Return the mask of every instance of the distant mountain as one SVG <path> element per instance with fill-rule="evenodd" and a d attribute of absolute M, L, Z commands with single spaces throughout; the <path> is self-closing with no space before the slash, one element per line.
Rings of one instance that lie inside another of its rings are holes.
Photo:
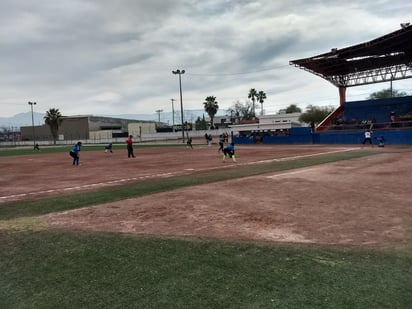
<path fill-rule="evenodd" d="M 0 127 L 2 128 L 6 127 L 7 128 L 13 127 L 30 126 L 32 125 L 32 116 L 31 112 L 27 112 L 23 113 L 20 113 L 15 115 L 11 117 L 0 117 Z M 44 124 L 44 118 L 45 114 L 41 113 L 34 112 L 33 114 L 34 124 L 36 125 L 40 125 Z"/>
<path fill-rule="evenodd" d="M 95 115 L 100 116 L 108 117 L 129 119 L 149 121 L 159 121 L 159 115 L 160 117 L 160 122 L 168 123 L 171 125 L 173 122 L 173 116 L 171 112 L 159 112 L 161 113 L 145 114 L 137 114 L 101 115 Z M 6 128 L 26 126 L 32 126 L 32 116 L 31 112 L 26 112 L 17 114 L 11 117 L 0 117 L 0 128 Z M 190 122 L 195 122 L 198 117 L 202 118 L 204 114 L 205 118 L 209 117 L 204 110 L 184 110 L 184 120 Z M 35 125 L 44 125 L 44 118 L 45 114 L 36 112 L 34 112 L 33 115 Z M 181 122 L 181 116 L 180 111 L 176 110 L 174 114 L 174 123 L 177 124 Z M 219 110 L 216 116 L 220 116 L 225 115 L 226 111 L 224 110 Z"/>

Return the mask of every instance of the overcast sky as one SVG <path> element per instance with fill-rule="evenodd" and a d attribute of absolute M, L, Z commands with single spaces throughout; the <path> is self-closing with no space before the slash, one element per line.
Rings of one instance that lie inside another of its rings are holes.
<path fill-rule="evenodd" d="M 325 106 L 339 104 L 338 89 L 323 79 L 289 64 L 290 60 L 308 57 L 327 52 L 332 48 L 341 48 L 371 40 L 400 28 L 400 23 L 412 21 L 412 2 L 404 0 L 366 0 L 362 1 L 306 0 L 50 0 L 0 0 L 0 96 L 1 116 L 6 117 L 29 111 L 28 101 L 36 101 L 35 112 L 44 112 L 50 108 L 58 108 L 63 115 L 92 114 L 96 115 L 149 114 L 161 109 L 169 113 L 173 107 L 170 99 L 175 98 L 175 109 L 180 109 L 178 76 L 172 74 L 172 70 L 179 69 L 187 71 L 182 77 L 184 109 L 202 109 L 206 96 L 216 96 L 220 109 L 226 109 L 238 101 L 245 102 L 250 89 L 262 90 L 268 95 L 263 107 L 267 115 L 294 103 L 303 109 L 310 104 Z M 362 100 L 372 92 L 390 87 L 386 82 L 370 86 L 352 87 L 347 90 L 347 100 Z M 395 89 L 412 93 L 412 79 L 394 83 Z"/>

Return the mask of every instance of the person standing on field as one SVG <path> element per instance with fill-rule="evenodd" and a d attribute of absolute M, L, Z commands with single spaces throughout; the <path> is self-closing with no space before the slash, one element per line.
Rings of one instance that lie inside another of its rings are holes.
<path fill-rule="evenodd" d="M 208 145 L 209 147 L 212 146 L 212 141 L 213 139 L 211 134 L 209 134 L 208 137 Z"/>
<path fill-rule="evenodd" d="M 366 142 L 370 142 L 369 143 L 373 148 L 372 139 L 372 132 L 370 130 L 366 130 L 364 134 L 364 138 L 363 143 L 364 146 Z"/>
<path fill-rule="evenodd" d="M 192 139 L 190 136 L 187 141 L 187 147 L 189 147 L 193 149 L 192 143 Z"/>
<path fill-rule="evenodd" d="M 218 152 L 222 151 L 223 153 L 224 146 L 225 138 L 223 134 L 222 133 L 219 137 L 219 147 Z"/>
<path fill-rule="evenodd" d="M 131 135 L 129 135 L 128 139 L 126 141 L 128 154 L 128 158 L 133 157 L 133 158 L 135 157 L 133 149 L 133 136 Z"/>
<path fill-rule="evenodd" d="M 73 165 L 79 165 L 79 151 L 80 153 L 82 143 L 79 141 L 76 145 L 75 144 L 69 153 L 70 155 L 73 159 Z"/>

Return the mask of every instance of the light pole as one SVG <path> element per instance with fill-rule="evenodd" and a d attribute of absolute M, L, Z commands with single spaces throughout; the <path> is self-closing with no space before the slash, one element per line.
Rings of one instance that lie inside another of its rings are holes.
<path fill-rule="evenodd" d="M 36 105 L 36 102 L 31 102 L 29 101 L 28 103 L 31 107 L 32 124 L 32 128 L 33 140 L 33 148 L 34 146 L 33 150 L 35 147 L 35 143 L 36 145 L 35 138 L 35 133 L 34 122 L 33 105 Z"/>
<path fill-rule="evenodd" d="M 173 99 L 170 99 L 172 103 L 172 128 L 173 132 L 175 132 L 174 123 L 175 125 L 174 116 L 174 103 L 175 99 L 171 98 Z"/>
<path fill-rule="evenodd" d="M 160 126 L 160 113 L 164 111 L 161 109 L 155 111 L 158 113 L 158 122 Z"/>
<path fill-rule="evenodd" d="M 181 77 L 181 75 L 185 73 L 185 70 L 182 70 L 178 69 L 174 71 L 172 71 L 173 74 L 177 74 L 179 75 L 179 79 L 180 97 L 181 113 L 182 131 L 182 140 L 183 144 L 185 142 L 185 138 L 184 131 L 185 130 L 184 126 L 183 111 L 182 94 Z"/>

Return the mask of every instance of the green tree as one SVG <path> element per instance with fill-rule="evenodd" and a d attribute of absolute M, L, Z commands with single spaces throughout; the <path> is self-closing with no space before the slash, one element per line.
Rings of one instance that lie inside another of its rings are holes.
<path fill-rule="evenodd" d="M 237 120 L 250 120 L 254 118 L 253 107 L 251 103 L 246 101 L 243 105 L 240 101 L 237 101 L 234 105 L 228 108 L 226 112 L 226 115 L 230 117 L 231 121 L 231 122 L 235 122 Z"/>
<path fill-rule="evenodd" d="M 300 115 L 299 120 L 301 122 L 309 124 L 313 124 L 312 123 L 316 125 L 323 121 L 334 109 L 332 106 L 322 107 L 311 105 L 310 105 L 306 107 L 306 111 Z"/>
<path fill-rule="evenodd" d="M 214 122 L 214 117 L 216 114 L 219 108 L 218 103 L 216 100 L 216 97 L 212 96 L 207 96 L 204 103 L 204 108 L 208 115 L 209 115 L 211 122 L 211 127 L 215 126 L 214 125 L 213 120 Z"/>
<path fill-rule="evenodd" d="M 205 117 L 203 114 L 203 118 L 198 117 L 196 121 L 195 122 L 195 126 L 196 130 L 206 130 L 207 128 L 207 123 L 205 119 Z"/>
<path fill-rule="evenodd" d="M 56 144 L 56 141 L 58 136 L 58 132 L 62 122 L 63 121 L 62 116 L 59 110 L 55 108 L 50 108 L 47 112 L 46 110 L 46 114 L 44 117 L 45 122 L 50 128 L 51 133 L 53 138 L 53 143 Z"/>
<path fill-rule="evenodd" d="M 259 114 L 263 115 L 263 105 L 264 101 L 267 97 L 265 93 L 266 92 L 260 91 L 259 91 L 256 96 L 257 101 L 261 104 L 261 113 Z"/>
<path fill-rule="evenodd" d="M 381 99 L 395 97 L 401 97 L 409 95 L 405 92 L 399 91 L 394 89 L 388 88 L 389 89 L 385 89 L 375 92 L 374 92 L 366 99 Z"/>
<path fill-rule="evenodd" d="M 258 93 L 255 88 L 251 88 L 249 91 L 248 98 L 252 100 L 253 104 L 252 106 L 252 110 L 253 116 L 251 117 L 255 117 L 255 102 L 257 98 L 257 95 Z"/>
<path fill-rule="evenodd" d="M 302 112 L 301 108 L 300 108 L 296 105 L 294 104 L 289 105 L 285 110 L 285 113 L 300 113 Z"/>

